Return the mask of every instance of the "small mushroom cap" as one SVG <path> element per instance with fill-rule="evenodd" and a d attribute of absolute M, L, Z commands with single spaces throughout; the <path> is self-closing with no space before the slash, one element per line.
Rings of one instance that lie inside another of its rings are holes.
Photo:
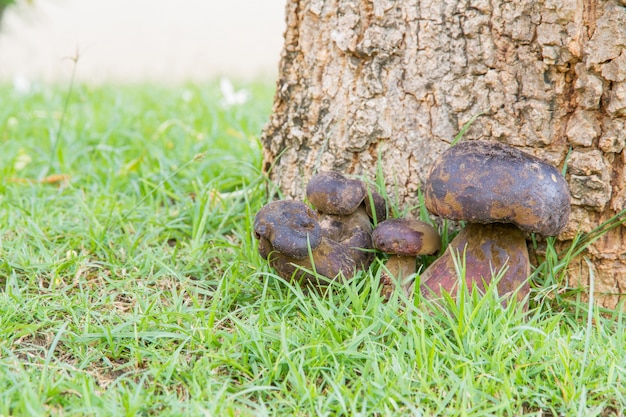
<path fill-rule="evenodd" d="M 441 245 L 440 236 L 434 227 L 422 221 L 411 219 L 389 219 L 378 224 L 372 233 L 372 237 L 375 248 L 389 254 L 393 254 L 403 256 L 412 256 L 432 254 L 439 250 Z"/>
<path fill-rule="evenodd" d="M 309 252 L 309 248 L 314 249 L 320 245 L 322 238 L 322 231 L 318 222 L 317 213 L 305 204 L 297 201 L 285 200 L 270 202 L 259 211 L 255 217 L 254 224 L 255 237 L 260 240 L 259 252 L 265 259 L 272 249 L 276 250 L 289 257 L 300 259 L 306 258 Z"/>
<path fill-rule="evenodd" d="M 500 143 L 478 140 L 462 142 L 446 150 L 432 167 L 428 179 L 424 185 L 424 196 L 427 209 L 432 213 L 448 219 L 463 220 L 474 223 L 511 223 L 528 232 L 534 232 L 544 236 L 555 236 L 566 226 L 570 212 L 570 195 L 567 183 L 557 169 L 543 161 L 512 147 Z"/>
<path fill-rule="evenodd" d="M 307 200 L 319 211 L 327 214 L 346 215 L 353 213 L 363 201 L 366 195 L 365 183 L 357 179 L 350 179 L 337 172 L 330 171 L 328 172 L 320 172 L 311 179 L 307 185 L 306 190 Z"/>
<path fill-rule="evenodd" d="M 364 201 L 366 212 L 370 218 L 375 219 L 377 223 L 381 222 L 387 219 L 387 203 L 385 199 L 378 192 L 374 190 L 370 187 L 367 192 Z"/>

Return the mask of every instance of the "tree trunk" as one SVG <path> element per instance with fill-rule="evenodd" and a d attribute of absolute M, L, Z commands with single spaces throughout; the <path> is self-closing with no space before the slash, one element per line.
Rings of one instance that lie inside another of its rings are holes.
<path fill-rule="evenodd" d="M 333 170 L 375 178 L 376 166 L 380 163 L 390 195 L 399 197 L 399 205 L 417 205 L 417 192 L 432 163 L 469 119 L 483 111 L 464 136 L 465 140 L 484 138 L 508 143 L 565 170 L 572 195 L 572 215 L 566 230 L 558 237 L 565 248 L 578 231 L 588 232 L 624 208 L 626 200 L 626 153 L 626 0 L 492 0 L 287 0 L 287 26 L 273 113 L 262 137 L 266 171 L 286 197 L 302 198 L 306 182 L 318 170 Z M 626 227 L 622 224 L 594 243 L 584 255 L 592 261 L 597 299 L 605 306 L 613 308 L 626 290 Z M 569 266 L 570 285 L 588 284 L 590 270 L 582 255 Z"/>

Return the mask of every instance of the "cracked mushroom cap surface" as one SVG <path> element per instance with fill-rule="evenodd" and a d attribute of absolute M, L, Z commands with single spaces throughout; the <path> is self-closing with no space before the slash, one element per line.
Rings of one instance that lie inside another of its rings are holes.
<path fill-rule="evenodd" d="M 566 226 L 570 212 L 570 192 L 566 181 L 556 168 L 541 160 L 510 146 L 495 142 L 477 140 L 462 142 L 446 150 L 432 167 L 427 180 L 424 185 L 424 196 L 427 209 L 432 213 L 451 220 L 462 220 L 473 223 L 512 223 L 524 231 L 537 233 L 544 236 L 555 236 Z"/>
<path fill-rule="evenodd" d="M 320 214 L 319 221 L 323 236 L 345 246 L 351 253 L 356 264 L 364 270 L 370 265 L 374 255 L 371 249 L 373 249 L 371 233 L 372 233 L 372 226 L 368 214 L 362 208 L 349 215 L 344 216 L 324 214 Z"/>
<path fill-rule="evenodd" d="M 270 202 L 258 211 L 254 221 L 254 233 L 256 238 L 260 240 L 259 245 L 259 252 L 266 260 L 270 251 L 275 250 L 289 257 L 300 259 L 306 258 L 309 252 L 309 248 L 314 249 L 318 247 L 322 240 L 322 231 L 318 221 L 317 213 L 304 203 L 297 201 L 284 200 Z"/>
<path fill-rule="evenodd" d="M 311 178 L 306 188 L 306 195 L 309 202 L 319 211 L 326 214 L 343 215 L 347 215 L 356 211 L 366 197 L 367 191 L 364 183 L 357 179 L 350 179 L 335 171 L 328 171 L 326 172 L 321 172 Z"/>
<path fill-rule="evenodd" d="M 375 248 L 389 254 L 404 256 L 412 256 L 432 254 L 436 252 L 440 249 L 441 243 L 440 237 L 436 229 L 432 226 L 422 221 L 411 219 L 389 219 L 378 224 L 372 234 L 372 238 Z"/>

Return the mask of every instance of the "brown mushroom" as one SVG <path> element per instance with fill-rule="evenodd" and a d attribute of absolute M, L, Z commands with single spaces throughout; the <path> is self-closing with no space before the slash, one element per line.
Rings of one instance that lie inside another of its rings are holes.
<path fill-rule="evenodd" d="M 469 223 L 452 241 L 443 255 L 432 264 L 421 276 L 422 294 L 428 297 L 439 296 L 442 289 L 455 296 L 458 279 L 455 259 L 465 259 L 465 280 L 468 287 L 475 285 L 482 289 L 489 283 L 494 275 L 500 273 L 501 277 L 497 287 L 501 296 L 517 290 L 518 299 L 522 300 L 529 291 L 530 266 L 524 231 L 546 236 L 557 235 L 567 222 L 570 210 L 570 196 L 567 184 L 557 169 L 539 159 L 504 144 L 484 141 L 468 141 L 459 144 L 445 151 L 432 167 L 424 189 L 425 205 L 431 213 L 452 220 L 462 220 Z"/>
<path fill-rule="evenodd" d="M 255 237 L 261 241 L 259 247 L 262 257 L 267 258 L 267 248 L 272 248 L 292 258 L 302 259 L 307 257 L 310 249 L 314 249 L 321 244 L 322 236 L 322 231 L 318 222 L 318 215 L 304 203 L 290 200 L 283 201 L 273 201 L 264 206 L 257 214 L 254 221 L 254 229 Z"/>
<path fill-rule="evenodd" d="M 345 216 L 349 215 L 364 207 L 365 211 L 371 219 L 375 219 L 377 223 L 385 220 L 387 216 L 387 206 L 384 198 L 370 186 L 366 185 L 363 181 L 356 179 L 349 179 L 339 172 L 331 171 L 322 171 L 311 178 L 306 188 L 306 195 L 309 202 L 320 212 L 325 214 Z"/>
<path fill-rule="evenodd" d="M 290 201 L 276 201 L 268 204 L 257 213 L 254 223 L 255 236 L 259 241 L 259 252 L 277 272 L 282 278 L 320 284 L 319 276 L 333 279 L 341 276 L 348 278 L 354 275 L 357 270 L 366 269 L 371 263 L 374 253 L 371 237 L 372 227 L 372 217 L 382 221 L 386 216 L 386 202 L 379 194 L 369 188 L 362 181 L 348 178 L 337 172 L 322 172 L 312 178 L 306 189 L 308 201 L 318 210 L 314 211 L 302 202 Z"/>
<path fill-rule="evenodd" d="M 351 254 L 352 258 L 359 269 L 364 269 L 368 268 L 372 261 L 374 255 L 373 251 L 371 234 L 372 228 L 369 218 L 363 209 L 359 209 L 352 214 L 344 216 L 325 214 L 323 213 L 319 214 L 319 222 L 323 236 L 344 245 Z"/>
<path fill-rule="evenodd" d="M 309 202 L 319 211 L 323 213 L 335 215 L 347 215 L 351 214 L 357 210 L 365 198 L 367 191 L 364 183 L 357 179 L 350 179 L 337 172 L 331 171 L 327 172 L 321 172 L 311 178 L 306 188 L 306 195 Z"/>
<path fill-rule="evenodd" d="M 267 258 L 270 266 L 275 269 L 279 276 L 287 280 L 292 280 L 304 285 L 310 284 L 316 287 L 322 286 L 327 284 L 333 280 L 338 280 L 349 279 L 354 276 L 357 270 L 357 266 L 353 258 L 353 254 L 343 245 L 327 238 L 322 238 L 320 245 L 314 250 L 312 250 L 310 256 L 302 259 L 292 258 L 278 251 L 271 250 Z"/>
<path fill-rule="evenodd" d="M 370 219 L 375 218 L 379 221 L 386 219 L 386 202 L 380 195 L 359 179 L 350 179 L 338 172 L 330 171 L 328 172 L 320 172 L 311 179 L 306 188 L 307 199 L 319 212 L 320 223 L 324 236 L 346 246 L 350 251 L 358 269 L 367 269 L 371 263 L 374 253 L 371 239 L 372 223 Z"/>
<path fill-rule="evenodd" d="M 356 264 L 348 248 L 324 236 L 318 221 L 318 214 L 301 201 L 272 201 L 262 208 L 255 217 L 254 226 L 254 233 L 259 242 L 259 252 L 277 272 L 282 277 L 288 280 L 294 279 L 304 283 L 308 282 L 319 285 L 318 275 L 333 279 L 339 276 L 348 277 L 353 276 L 356 270 Z"/>
<path fill-rule="evenodd" d="M 439 250 L 441 245 L 440 237 L 435 228 L 427 223 L 418 220 L 402 218 L 404 219 L 390 219 L 382 222 L 374 229 L 372 237 L 375 248 L 390 255 L 385 265 L 387 273 L 382 273 L 381 278 L 384 293 L 388 292 L 387 286 L 393 285 L 393 281 L 401 283 L 405 290 L 410 284 L 409 280 L 416 271 L 416 256 L 433 254 Z"/>

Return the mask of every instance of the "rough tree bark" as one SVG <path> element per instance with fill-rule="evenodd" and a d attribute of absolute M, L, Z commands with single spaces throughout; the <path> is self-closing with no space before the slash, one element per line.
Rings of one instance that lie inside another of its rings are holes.
<path fill-rule="evenodd" d="M 468 139 L 486 138 L 504 142 L 540 157 L 560 168 L 567 166 L 566 177 L 571 187 L 573 210 L 567 229 L 558 237 L 565 247 L 578 231 L 587 232 L 625 208 L 626 198 L 626 125 L 626 0 L 287 0 L 287 26 L 273 113 L 262 137 L 266 171 L 287 197 L 302 198 L 306 182 L 316 170 L 331 169 L 374 177 L 379 156 L 390 192 L 397 187 L 401 204 L 416 204 L 418 189 L 434 159 L 445 149 L 466 121 L 483 111 L 464 137 Z M 592 261 L 598 300 L 607 307 L 614 307 L 626 289 L 626 227 L 622 224 L 592 245 L 584 255 Z M 589 267 L 581 256 L 568 267 L 571 285 L 585 284 L 589 278 Z"/>

